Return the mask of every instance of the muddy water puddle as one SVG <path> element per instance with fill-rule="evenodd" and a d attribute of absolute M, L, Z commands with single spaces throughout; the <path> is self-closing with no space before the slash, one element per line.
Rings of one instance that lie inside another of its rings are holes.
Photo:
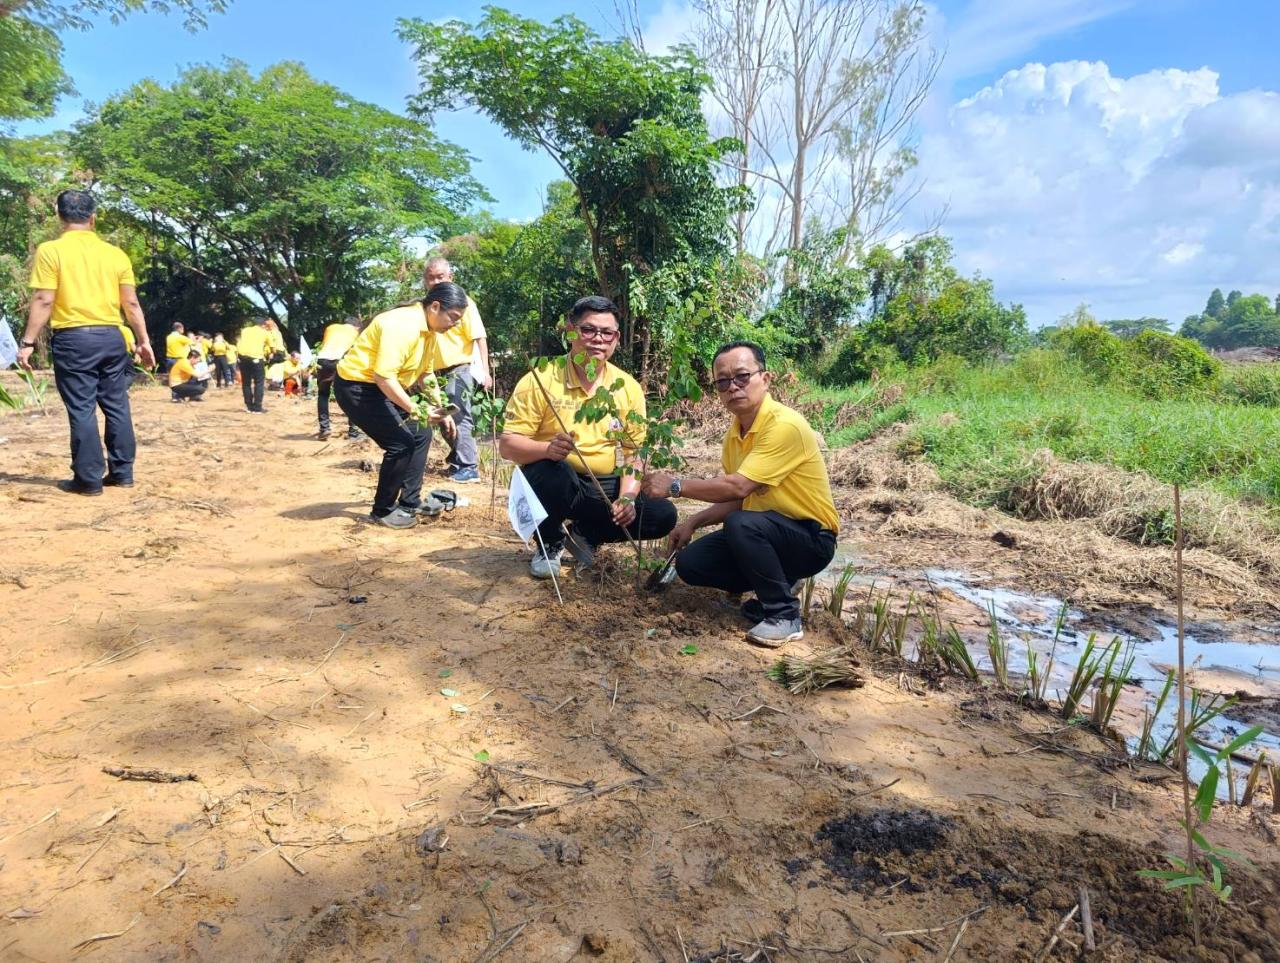
<path fill-rule="evenodd" d="M 1087 612 L 1056 597 L 1021 592 L 995 583 L 986 576 L 944 569 L 872 574 L 863 570 L 851 581 L 846 605 L 862 593 L 891 591 L 905 599 L 910 590 L 942 601 L 942 619 L 968 623 L 970 631 L 961 631 L 980 670 L 992 672 L 984 636 L 992 612 L 1009 647 L 1009 674 L 1026 676 L 1029 651 L 1034 651 L 1041 669 L 1053 658 L 1047 691 L 1052 695 L 1066 692 L 1084 647 L 1092 635 L 1099 648 L 1118 638 L 1123 647 L 1117 666 L 1133 655 L 1126 694 L 1112 722 L 1134 751 L 1140 737 L 1145 713 L 1153 711 L 1169 670 L 1177 666 L 1177 629 L 1163 612 Z M 1240 702 L 1196 731 L 1204 744 L 1221 746 L 1252 725 L 1262 725 L 1263 734 L 1242 752 L 1252 758 L 1264 750 L 1270 760 L 1280 758 L 1280 625 L 1190 623 L 1185 630 L 1185 656 L 1191 684 L 1210 694 L 1240 695 Z M 1177 689 L 1171 692 L 1157 716 L 1154 732 L 1157 744 L 1163 744 L 1177 722 Z M 856 558 L 840 554 L 819 581 L 828 590 L 846 564 L 859 565 Z M 1236 764 L 1235 776 L 1242 781 L 1247 766 Z"/>

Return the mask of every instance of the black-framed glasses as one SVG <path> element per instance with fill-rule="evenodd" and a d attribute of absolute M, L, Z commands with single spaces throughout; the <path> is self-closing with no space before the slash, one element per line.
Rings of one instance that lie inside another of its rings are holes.
<path fill-rule="evenodd" d="M 608 329 L 600 328 L 590 325 L 584 325 L 575 329 L 583 339 L 599 341 L 605 343 L 610 343 L 614 341 L 618 338 L 620 332 L 616 329 Z"/>
<path fill-rule="evenodd" d="M 750 372 L 741 372 L 730 377 L 714 379 L 712 383 L 716 390 L 721 393 L 729 391 L 732 387 L 745 388 L 749 383 L 754 375 L 761 373 L 764 369 L 757 369 Z"/>

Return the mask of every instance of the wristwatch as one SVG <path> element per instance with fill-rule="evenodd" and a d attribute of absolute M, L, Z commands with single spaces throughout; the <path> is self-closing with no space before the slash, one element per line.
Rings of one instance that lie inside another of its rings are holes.
<path fill-rule="evenodd" d="M 669 498 L 677 498 L 681 497 L 682 487 L 682 483 L 680 478 L 673 478 L 669 486 Z"/>
<path fill-rule="evenodd" d="M 29 342 L 24 340 L 19 342 L 20 347 L 25 348 L 29 348 L 33 349 L 37 347 L 37 343 L 33 341 Z"/>

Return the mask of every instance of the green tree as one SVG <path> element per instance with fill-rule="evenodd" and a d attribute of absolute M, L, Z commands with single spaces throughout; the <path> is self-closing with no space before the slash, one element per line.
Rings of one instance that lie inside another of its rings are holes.
<path fill-rule="evenodd" d="M 401 19 L 399 35 L 412 45 L 421 78 L 421 90 L 411 101 L 412 112 L 425 119 L 442 109 L 476 107 L 527 149 L 543 149 L 555 160 L 576 193 L 597 291 L 614 297 L 621 307 L 624 343 L 641 378 L 656 383 L 670 353 L 654 340 L 662 324 L 631 309 L 632 283 L 682 262 L 693 266 L 683 274 L 696 278 L 726 253 L 728 216 L 739 201 L 740 191 L 717 185 L 714 168 L 737 144 L 709 138 L 700 102 L 710 80 L 689 50 L 681 48 L 669 56 L 650 56 L 627 40 L 605 41 L 574 17 L 560 17 L 547 25 L 489 6 L 476 26 L 454 20 L 443 24 Z"/>
<path fill-rule="evenodd" d="M 842 229 L 834 231 L 811 230 L 802 249 L 779 252 L 778 257 L 785 261 L 782 287 L 775 302 L 760 318 L 757 338 L 773 351 L 801 363 L 813 360 L 859 319 L 859 312 L 868 295 L 867 273 L 859 266 L 850 266 L 845 259 L 847 232 Z"/>
<path fill-rule="evenodd" d="M 1103 323 L 1105 328 L 1120 337 L 1128 339 L 1134 338 L 1145 331 L 1154 331 L 1164 333 L 1170 333 L 1170 323 L 1164 318 L 1142 317 L 1135 319 L 1124 319 L 1110 320 Z"/>
<path fill-rule="evenodd" d="M 1233 302 L 1229 297 L 1229 306 L 1221 327 L 1222 333 L 1222 347 L 1270 346 L 1280 345 L 1280 323 L 1270 299 L 1262 293 L 1237 297 Z"/>
<path fill-rule="evenodd" d="M 143 11 L 182 12 L 189 29 L 205 25 L 207 14 L 224 11 L 228 0 L 4 0 L 0 5 L 0 121 L 49 116 L 59 97 L 74 90 L 62 64 L 63 46 L 58 32 L 69 29 L 88 30 L 95 16 L 105 15 L 117 23 L 130 13 Z"/>
<path fill-rule="evenodd" d="M 96 175 L 110 205 L 146 228 L 157 241 L 148 258 L 166 255 L 190 271 L 213 280 L 215 290 L 250 290 L 268 313 L 297 331 L 317 326 L 340 314 L 359 314 L 381 304 L 393 286 L 390 279 L 407 258 L 403 243 L 411 236 L 445 236 L 458 215 L 484 193 L 470 175 L 469 159 L 461 149 L 438 139 L 426 126 L 356 99 L 312 78 L 300 64 L 282 63 L 253 76 L 243 64 L 233 62 L 221 69 L 204 65 L 187 70 L 170 88 L 146 80 L 99 106 L 72 136 L 77 159 Z M 157 312 L 160 322 L 179 308 L 169 304 Z"/>
<path fill-rule="evenodd" d="M 1226 301 L 1220 288 L 1214 288 L 1208 299 L 1203 315 L 1209 318 L 1220 319 L 1226 307 Z"/>

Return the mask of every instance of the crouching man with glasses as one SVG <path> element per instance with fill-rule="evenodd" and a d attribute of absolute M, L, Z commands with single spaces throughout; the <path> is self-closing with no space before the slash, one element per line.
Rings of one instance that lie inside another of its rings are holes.
<path fill-rule="evenodd" d="M 773 649 L 803 636 L 800 606 L 795 591 L 796 582 L 822 571 L 833 559 L 839 523 L 824 462 L 814 432 L 803 416 L 773 399 L 768 390 L 772 380 L 762 347 L 750 342 L 734 342 L 719 348 L 713 360 L 713 385 L 732 419 L 722 444 L 722 474 L 708 479 L 683 478 L 659 471 L 645 475 L 643 493 L 652 498 L 685 497 L 711 503 L 709 507 L 677 524 L 669 537 L 669 550 L 677 551 L 676 572 L 686 584 L 712 587 L 737 595 L 752 590 L 756 597 L 742 604 L 743 615 L 755 624 L 746 635 L 750 642 Z M 719 530 L 693 541 L 696 529 L 722 524 Z"/>
<path fill-rule="evenodd" d="M 642 388 L 632 377 L 610 363 L 620 338 L 617 306 L 606 297 L 590 296 L 579 299 L 567 314 L 566 328 L 572 339 L 566 355 L 544 366 L 537 377 L 528 373 L 517 383 L 506 406 L 504 430 L 498 441 L 500 455 L 518 465 L 548 515 L 539 527 L 540 546 L 529 567 L 533 578 L 546 579 L 559 574 L 563 551 L 567 548 L 581 571 L 592 566 L 597 546 L 626 539 L 656 539 L 667 535 L 676 523 L 676 510 L 668 501 L 646 499 L 640 492 L 640 479 L 634 474 L 617 474 L 625 466 L 637 467 L 635 453 L 618 441 L 618 432 L 632 412 L 644 418 L 647 408 Z M 576 420 L 577 412 L 601 390 L 611 394 L 620 419 Z M 608 499 L 602 498 L 589 476 L 593 473 Z"/>

